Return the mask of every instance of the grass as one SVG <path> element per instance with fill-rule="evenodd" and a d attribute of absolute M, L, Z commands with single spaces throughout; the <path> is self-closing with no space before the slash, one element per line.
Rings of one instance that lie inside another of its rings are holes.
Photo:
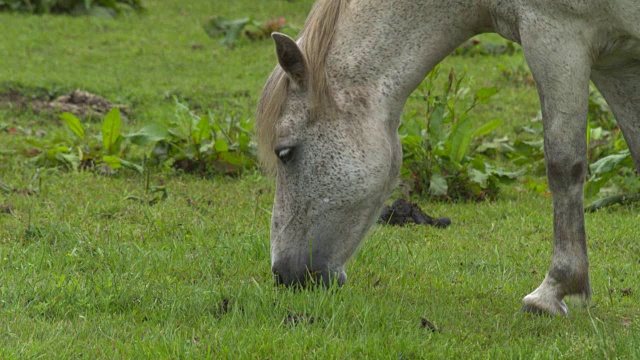
<path fill-rule="evenodd" d="M 587 215 L 594 296 L 588 309 L 573 301 L 569 318 L 536 317 L 517 313 L 521 297 L 541 282 L 550 257 L 550 198 L 527 194 L 513 194 L 498 202 L 453 205 L 421 203 L 430 213 L 451 217 L 454 225 L 448 230 L 421 227 L 389 228 L 377 225 L 348 269 L 348 285 L 337 291 L 312 290 L 296 291 L 273 287 L 269 267 L 268 224 L 273 185 L 257 174 L 234 180 L 220 178 L 211 182 L 187 176 L 155 176 L 155 181 L 163 180 L 169 190 L 169 199 L 152 207 L 124 199 L 129 194 L 140 194 L 143 180 L 135 177 L 107 178 L 91 174 L 44 173 L 40 195 L 11 194 L 2 200 L 15 206 L 15 214 L 2 217 L 1 248 L 2 335 L 4 359 L 36 356 L 66 358 L 206 357 L 289 358 L 309 357 L 334 358 L 373 357 L 431 358 L 436 356 L 473 358 L 538 357 L 615 357 L 637 358 L 640 320 L 636 291 L 640 283 L 635 275 L 640 269 L 640 253 L 636 239 L 637 209 L 627 208 Z M 421 327 L 421 318 L 427 319 L 441 330 L 434 333 Z"/>
<path fill-rule="evenodd" d="M 125 199 L 129 195 L 144 196 L 144 179 L 128 171 L 110 177 L 51 169 L 41 171 L 40 191 L 30 195 L 23 191 L 0 195 L 0 205 L 12 205 L 13 213 L 0 213 L 0 358 L 529 358 L 640 358 L 640 280 L 639 205 L 613 208 L 586 216 L 594 296 L 588 307 L 571 301 L 569 318 L 538 317 L 517 313 L 522 297 L 536 287 L 543 278 L 551 256 L 551 198 L 523 191 L 517 185 L 505 188 L 502 200 L 475 204 L 419 203 L 428 214 L 451 217 L 453 224 L 448 230 L 420 227 L 389 228 L 376 225 L 348 267 L 348 285 L 338 290 L 293 290 L 273 287 L 269 261 L 269 220 L 274 190 L 273 180 L 254 172 L 238 179 L 218 178 L 207 179 L 165 172 L 151 174 L 152 185 L 164 184 L 169 193 L 167 200 L 151 206 Z M 28 94 L 58 94 L 79 87 L 133 107 L 129 130 L 173 112 L 172 95 L 214 111 L 226 107 L 250 117 L 262 84 L 275 63 L 270 42 L 242 43 L 230 51 L 205 35 L 200 26 L 209 15 L 263 19 L 284 16 L 292 25 L 301 25 L 311 1 L 213 2 L 146 1 L 147 15 L 127 15 L 116 20 L 0 14 L 0 30 L 7 40 L 0 43 L 0 89 L 18 89 Z M 535 88 L 504 78 L 504 68 L 522 67 L 522 55 L 490 57 L 451 57 L 444 64 L 475 77 L 477 86 L 499 85 L 501 92 L 477 113 L 478 118 L 501 118 L 507 123 L 501 130 L 508 135 L 538 112 Z M 24 134 L 13 136 L 0 131 L 0 179 L 19 189 L 25 189 L 36 170 L 15 153 L 27 148 Z M 0 121 L 50 135 L 60 131 L 60 123 L 49 116 L 6 108 L 0 109 Z M 437 326 L 436 333 L 421 326 L 422 317 Z M 422 105 L 410 100 L 408 111 Z"/>

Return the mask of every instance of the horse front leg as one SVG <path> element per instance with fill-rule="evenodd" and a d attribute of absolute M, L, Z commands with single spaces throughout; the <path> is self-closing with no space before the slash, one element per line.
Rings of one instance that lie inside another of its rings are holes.
<path fill-rule="evenodd" d="M 522 39 L 523 50 L 537 83 L 542 109 L 548 183 L 553 197 L 553 208 L 554 238 L 553 255 L 549 271 L 539 287 L 523 299 L 523 311 L 556 315 L 566 315 L 568 310 L 563 298 L 568 295 L 578 295 L 589 299 L 590 291 L 583 205 L 583 185 L 587 169 L 586 156 L 586 127 L 588 112 L 588 104 L 590 65 L 587 48 L 573 37 L 568 34 L 562 34 L 565 30 L 559 25 L 557 29 L 535 29 L 530 34 L 524 33 Z"/>

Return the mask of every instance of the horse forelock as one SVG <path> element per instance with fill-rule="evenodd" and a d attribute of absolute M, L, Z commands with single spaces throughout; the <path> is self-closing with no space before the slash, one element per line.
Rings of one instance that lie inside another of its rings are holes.
<path fill-rule="evenodd" d="M 347 7 L 349 0 L 318 0 L 314 5 L 301 32 L 298 43 L 307 62 L 307 69 L 305 85 L 311 104 L 312 119 L 320 111 L 333 111 L 336 107 L 329 81 L 326 68 L 326 61 L 340 16 Z M 277 158 L 273 151 L 276 139 L 276 124 L 281 115 L 291 81 L 281 67 L 277 66 L 268 79 L 263 90 L 258 106 L 256 117 L 256 131 L 258 142 L 258 152 L 261 163 L 264 169 L 272 173 L 275 168 Z"/>
<path fill-rule="evenodd" d="M 278 66 L 271 74 L 266 83 L 258 104 L 256 116 L 256 133 L 258 144 L 258 156 L 263 168 L 270 173 L 274 171 L 276 163 L 276 157 L 273 151 L 276 139 L 276 123 L 281 114 L 289 86 L 289 80 L 283 70 Z"/>

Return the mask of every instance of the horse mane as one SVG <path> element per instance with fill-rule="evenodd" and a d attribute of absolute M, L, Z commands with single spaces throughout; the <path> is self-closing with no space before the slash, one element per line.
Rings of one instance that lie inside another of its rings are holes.
<path fill-rule="evenodd" d="M 299 45 L 307 63 L 307 78 L 305 82 L 306 91 L 311 101 L 311 112 L 312 118 L 320 109 L 327 110 L 335 109 L 335 105 L 326 70 L 326 60 L 341 13 L 346 9 L 349 0 L 317 0 L 313 6 L 299 37 Z M 258 104 L 256 116 L 256 131 L 258 142 L 258 154 L 264 169 L 272 172 L 276 163 L 276 158 L 273 150 L 276 139 L 276 123 L 281 115 L 283 106 L 290 86 L 290 79 L 278 65 L 267 80 Z"/>

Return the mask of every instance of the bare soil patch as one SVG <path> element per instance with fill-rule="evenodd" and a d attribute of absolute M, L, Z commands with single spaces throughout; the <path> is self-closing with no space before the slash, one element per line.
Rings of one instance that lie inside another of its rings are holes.
<path fill-rule="evenodd" d="M 9 108 L 24 111 L 30 110 L 37 113 L 47 113 L 56 114 L 68 112 L 82 118 L 93 117 L 93 116 L 102 118 L 114 107 L 120 108 L 122 114 L 126 116 L 128 109 L 125 105 L 112 104 L 109 100 L 95 94 L 79 90 L 75 90 L 67 94 L 51 99 L 44 96 L 27 96 L 15 90 L 11 90 L 0 94 L 0 108 Z"/>

